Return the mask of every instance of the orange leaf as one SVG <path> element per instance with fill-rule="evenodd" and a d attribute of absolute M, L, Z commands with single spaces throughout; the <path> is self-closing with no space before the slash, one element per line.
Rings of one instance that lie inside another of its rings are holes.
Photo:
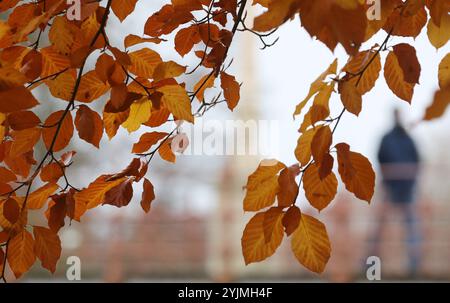
<path fill-rule="evenodd" d="M 256 171 L 249 176 L 246 187 L 247 192 L 244 201 L 244 211 L 257 211 L 272 205 L 274 203 L 275 197 L 279 190 L 278 175 L 277 177 L 278 172 L 286 167 L 283 163 L 275 160 L 263 160 Z"/>
<path fill-rule="evenodd" d="M 194 25 L 191 26 L 178 31 L 175 37 L 175 50 L 183 57 L 192 50 L 193 46 L 201 41 L 201 38 L 198 30 L 198 26 Z"/>
<path fill-rule="evenodd" d="M 337 192 L 338 183 L 335 175 L 331 171 L 325 178 L 321 179 L 319 173 L 319 169 L 316 163 L 312 163 L 305 172 L 303 178 L 303 187 L 305 191 L 305 195 L 306 197 L 313 207 L 320 211 L 328 206 L 329 204 L 334 198 Z"/>
<path fill-rule="evenodd" d="M 162 132 L 149 132 L 151 133 L 146 133 L 141 136 L 138 143 L 134 144 L 132 152 L 136 154 L 143 153 L 147 151 L 154 145 L 164 138 L 168 135 L 168 133 Z"/>
<path fill-rule="evenodd" d="M 338 168 L 341 178 L 344 183 L 347 190 L 355 194 L 356 197 L 360 199 L 365 200 L 370 203 L 372 197 L 374 193 L 375 181 L 375 174 L 371 164 L 367 158 L 360 154 L 355 152 L 351 152 L 348 145 L 344 143 L 341 143 L 336 146 L 338 158 Z"/>
<path fill-rule="evenodd" d="M 20 155 L 32 150 L 37 142 L 38 142 L 41 136 L 41 128 L 30 128 L 24 130 L 18 131 L 14 131 L 12 134 L 13 141 L 11 147 L 10 153 L 16 155 Z"/>
<path fill-rule="evenodd" d="M 113 205 L 120 208 L 120 207 L 127 206 L 130 202 L 132 198 L 133 194 L 133 188 L 132 186 L 133 180 L 131 177 L 130 179 L 126 178 L 123 182 L 116 186 L 108 190 L 105 195 L 103 205 L 108 204 Z"/>
<path fill-rule="evenodd" d="M 70 142 L 73 135 L 74 128 L 72 116 L 70 112 L 65 113 L 64 111 L 58 111 L 53 113 L 46 119 L 42 133 L 44 143 L 45 143 L 46 148 L 55 152 L 59 151 L 65 148 Z M 61 127 L 57 128 L 60 122 Z"/>
<path fill-rule="evenodd" d="M 148 48 L 145 48 L 128 54 L 131 60 L 131 65 L 127 68 L 130 72 L 136 75 L 147 79 L 152 78 L 155 69 L 162 60 L 158 53 Z"/>
<path fill-rule="evenodd" d="M 60 179 L 59 178 L 63 176 L 63 170 L 61 167 L 62 164 L 54 163 L 50 163 L 50 164 L 43 167 L 41 171 L 40 176 L 41 180 L 45 182 L 56 182 Z"/>
<path fill-rule="evenodd" d="M 111 7 L 114 13 L 119 19 L 122 23 L 134 10 L 137 2 L 137 0 L 113 0 L 112 3 Z"/>
<path fill-rule="evenodd" d="M 233 110 L 237 105 L 240 99 L 240 86 L 238 82 L 236 81 L 234 76 L 229 75 L 224 72 L 221 72 L 221 86 L 224 92 L 224 96 L 227 102 L 228 106 L 229 109 L 233 111 Z"/>
<path fill-rule="evenodd" d="M 314 136 L 311 142 L 311 151 L 313 158 L 314 159 L 316 163 L 321 163 L 325 155 L 328 154 L 332 141 L 332 134 L 331 130 L 329 126 L 322 126 L 320 127 L 319 127 Z"/>
<path fill-rule="evenodd" d="M 35 236 L 34 250 L 36 255 L 41 261 L 42 267 L 47 268 L 50 272 L 54 273 L 56 269 L 56 265 L 61 255 L 61 242 L 57 234 L 51 230 L 47 228 L 35 226 L 33 228 L 34 238 Z"/>
<path fill-rule="evenodd" d="M 295 256 L 300 263 L 310 270 L 317 273 L 322 273 L 330 257 L 331 249 L 330 243 L 325 226 L 318 220 L 306 214 L 301 214 L 300 223 L 297 229 L 292 235 L 291 248 Z"/>
<path fill-rule="evenodd" d="M 50 182 L 45 185 L 37 190 L 30 194 L 27 201 L 27 208 L 30 209 L 38 209 L 42 208 L 52 194 L 59 188 L 57 184 L 52 182 Z"/>
<path fill-rule="evenodd" d="M 36 256 L 34 252 L 34 240 L 31 234 L 27 230 L 23 230 L 14 236 L 11 240 L 8 247 L 8 254 L 7 256 L 8 262 L 16 278 L 19 278 L 25 273 L 29 270 L 36 260 Z"/>
<path fill-rule="evenodd" d="M 14 130 L 18 130 L 16 131 L 32 128 L 40 124 L 41 121 L 37 115 L 31 111 L 17 111 L 19 112 L 14 112 L 8 115 L 7 119 L 9 126 Z"/>
<path fill-rule="evenodd" d="M 242 251 L 246 265 L 255 262 L 261 261 L 273 255 L 282 242 L 283 236 L 283 227 L 281 221 L 282 216 L 279 217 L 272 230 L 269 243 L 266 239 L 264 231 L 264 223 L 265 213 L 258 213 L 249 221 L 244 230 L 241 241 Z"/>
<path fill-rule="evenodd" d="M 384 74 L 387 83 L 392 92 L 400 98 L 410 103 L 412 99 L 414 90 L 414 84 L 406 81 L 404 73 L 400 65 L 397 55 L 393 52 L 389 52 L 389 53 L 386 59 Z"/>
<path fill-rule="evenodd" d="M 76 193 L 74 196 L 76 202 L 82 204 L 86 205 L 87 209 L 91 209 L 98 206 L 104 202 L 105 194 L 112 188 L 116 186 L 126 180 L 126 177 L 121 178 L 111 181 L 107 181 L 110 176 L 102 175 L 89 185 L 88 188 Z"/>

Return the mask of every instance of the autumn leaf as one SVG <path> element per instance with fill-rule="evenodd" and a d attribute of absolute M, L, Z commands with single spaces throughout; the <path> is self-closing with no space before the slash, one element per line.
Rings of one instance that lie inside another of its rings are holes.
<path fill-rule="evenodd" d="M 164 79 L 168 79 L 177 77 L 181 75 L 186 71 L 186 67 L 180 65 L 173 61 L 168 61 L 170 62 L 162 62 L 157 65 L 154 71 L 153 76 L 154 81 L 160 81 Z"/>
<path fill-rule="evenodd" d="M 137 154 L 139 153 L 143 153 L 147 151 L 154 145 L 164 138 L 168 135 L 168 133 L 162 132 L 149 132 L 151 133 L 146 133 L 141 136 L 138 143 L 134 144 L 132 152 Z"/>
<path fill-rule="evenodd" d="M 273 255 L 281 243 L 283 238 L 283 227 L 281 222 L 282 216 L 279 216 L 278 220 L 273 226 L 269 242 L 266 242 L 266 239 L 264 231 L 264 223 L 265 213 L 258 213 L 249 221 L 244 230 L 243 235 L 241 240 L 242 250 L 246 266 L 247 265 L 255 262 L 259 262 Z"/>
<path fill-rule="evenodd" d="M 10 153 L 17 155 L 20 155 L 32 150 L 37 142 L 41 139 L 41 128 L 30 128 L 25 130 L 15 131 L 12 134 L 13 141 L 11 148 Z"/>
<path fill-rule="evenodd" d="M 130 72 L 140 77 L 147 78 L 152 78 L 155 69 L 162 60 L 159 54 L 152 50 L 147 48 L 142 49 L 134 52 L 128 53 L 131 60 L 131 65 L 127 68 Z"/>
<path fill-rule="evenodd" d="M 194 118 L 191 112 L 191 104 L 188 96 L 186 90 L 182 87 L 178 85 L 168 85 L 162 87 L 158 89 L 158 93 L 159 92 L 163 94 L 162 102 L 166 107 L 176 118 L 180 120 L 184 120 L 192 123 L 194 122 Z"/>
<path fill-rule="evenodd" d="M 445 112 L 450 103 L 450 85 L 449 87 L 437 91 L 434 96 L 432 104 L 426 109 L 426 114 L 425 112 L 424 120 L 432 120 L 440 117 L 444 115 Z"/>
<path fill-rule="evenodd" d="M 58 189 L 58 185 L 54 182 L 50 182 L 45 185 L 37 190 L 31 193 L 28 198 L 27 203 L 27 208 L 30 209 L 39 209 L 43 207 L 51 195 Z"/>
<path fill-rule="evenodd" d="M 42 266 L 47 269 L 51 272 L 54 273 L 56 269 L 56 265 L 61 255 L 61 242 L 57 234 L 50 229 L 38 226 L 34 226 L 33 231 L 35 240 L 34 245 L 34 250 L 36 255 L 41 261 Z"/>
<path fill-rule="evenodd" d="M 292 235 L 291 248 L 295 256 L 300 263 L 311 271 L 318 273 L 322 273 L 330 257 L 331 251 L 330 242 L 327 233 L 326 228 L 322 222 L 306 214 L 302 214 L 300 220 L 299 226 Z"/>
<path fill-rule="evenodd" d="M 175 50 L 183 57 L 192 50 L 193 46 L 201 41 L 201 38 L 198 30 L 198 26 L 193 25 L 189 27 L 188 27 L 177 32 L 176 36 L 175 37 Z"/>
<path fill-rule="evenodd" d="M 74 196 L 75 202 L 86 205 L 87 209 L 91 209 L 103 203 L 105 198 L 105 194 L 111 189 L 125 181 L 126 177 L 121 178 L 111 181 L 107 181 L 110 176 L 102 175 L 89 185 L 88 188 L 76 193 Z"/>
<path fill-rule="evenodd" d="M 307 168 L 303 177 L 303 186 L 305 193 L 306 197 L 310 203 L 313 207 L 320 211 L 327 207 L 336 196 L 338 184 L 337 179 L 332 171 L 329 175 L 322 179 L 319 174 L 319 168 L 317 164 L 313 163 Z"/>
<path fill-rule="evenodd" d="M 48 116 L 44 124 L 44 127 L 42 131 L 42 135 L 46 148 L 55 152 L 59 151 L 65 148 L 70 142 L 73 135 L 74 128 L 72 116 L 70 112 L 60 111 L 56 111 Z"/>
<path fill-rule="evenodd" d="M 279 190 L 278 175 L 279 171 L 285 168 L 284 164 L 276 160 L 266 160 L 261 163 L 256 171 L 248 177 L 246 188 L 246 194 L 244 200 L 244 211 L 257 211 L 272 205 Z"/>
<path fill-rule="evenodd" d="M 128 130 L 129 134 L 139 129 L 141 125 L 147 121 L 150 118 L 152 105 L 151 101 L 148 98 L 144 97 L 141 99 L 133 103 L 130 108 L 130 111 L 126 120 L 122 123 L 122 127 Z"/>
<path fill-rule="evenodd" d="M 400 65 L 397 55 L 393 52 L 389 52 L 388 57 L 387 55 L 384 71 L 385 78 L 388 85 L 392 92 L 400 98 L 410 103 L 412 99 L 414 91 L 414 84 L 406 81 L 404 73 Z"/>
<path fill-rule="evenodd" d="M 233 111 L 236 106 L 237 106 L 240 99 L 240 87 L 239 83 L 235 80 L 235 77 L 227 74 L 228 73 L 222 72 L 221 75 L 221 86 L 224 92 L 224 96 L 227 102 L 228 108 Z"/>
<path fill-rule="evenodd" d="M 120 208 L 120 207 L 127 206 L 130 202 L 133 195 L 133 189 L 132 187 L 133 179 L 130 179 L 126 178 L 123 182 L 108 190 L 105 195 L 103 204 L 108 204 L 113 205 Z"/>
<path fill-rule="evenodd" d="M 35 97 L 24 87 L 15 87 L 4 91 L 0 91 L 0 100 L 3 100 L 0 103 L 0 113 L 11 113 L 17 111 L 29 109 L 34 107 L 39 104 Z"/>
<path fill-rule="evenodd" d="M 119 19 L 122 23 L 134 10 L 137 2 L 137 0 L 113 0 L 112 3 L 111 7 L 114 13 Z"/>
<path fill-rule="evenodd" d="M 440 88 L 443 89 L 449 87 L 450 87 L 450 53 L 448 53 L 442 60 L 439 65 L 438 75 L 439 83 Z"/>
<path fill-rule="evenodd" d="M 150 211 L 151 205 L 151 204 L 155 198 L 154 189 L 152 184 L 148 179 L 144 178 L 142 196 L 140 204 L 143 210 L 147 213 Z"/>
<path fill-rule="evenodd" d="M 289 236 L 297 229 L 300 223 L 301 216 L 301 212 L 299 208 L 293 204 L 286 212 L 283 217 L 282 222 L 283 227 L 284 225 L 286 235 Z"/>
<path fill-rule="evenodd" d="M 350 147 L 346 143 L 341 143 L 336 146 L 338 158 L 338 168 L 341 178 L 345 185 L 346 189 L 354 194 L 358 198 L 370 202 L 374 193 L 375 181 L 375 174 L 371 164 L 366 157 L 358 153 L 350 151 Z"/>
<path fill-rule="evenodd" d="M 279 191 L 277 194 L 278 205 L 282 207 L 287 207 L 295 203 L 298 193 L 299 187 L 295 179 L 298 174 L 299 168 L 295 166 L 294 167 L 284 168 L 281 172 L 278 178 L 279 187 Z"/>
<path fill-rule="evenodd" d="M 36 260 L 36 256 L 34 252 L 34 240 L 31 234 L 27 230 L 23 230 L 14 236 L 9 243 L 7 259 L 10 266 L 16 278 L 19 278 L 25 273 L 29 270 Z"/>
<path fill-rule="evenodd" d="M 7 221 L 8 220 L 11 224 L 15 224 L 19 218 L 20 214 L 20 209 L 19 205 L 15 199 L 11 198 L 10 198 L 3 202 L 3 215 Z"/>
<path fill-rule="evenodd" d="M 80 105 L 75 118 L 75 125 L 78 131 L 80 138 L 93 145 L 98 148 L 101 139 L 103 135 L 103 121 L 99 114 L 91 109 L 85 105 Z"/>

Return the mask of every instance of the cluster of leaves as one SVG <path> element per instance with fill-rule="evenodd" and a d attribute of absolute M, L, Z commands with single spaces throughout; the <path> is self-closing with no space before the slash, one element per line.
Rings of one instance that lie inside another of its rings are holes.
<path fill-rule="evenodd" d="M 0 156 L 0 277 L 6 282 L 5 275 L 8 264 L 17 279 L 27 272 L 38 258 L 43 267 L 54 273 L 61 252 L 61 243 L 58 233 L 68 220 L 79 221 L 88 210 L 106 204 L 121 207 L 128 205 L 133 197 L 133 183 L 142 182 L 143 192 L 140 206 L 148 213 L 155 197 L 152 183 L 145 177 L 150 163 L 156 154 L 168 162 L 176 162 L 175 145 L 186 136 L 179 131 L 180 122 L 171 132 L 145 132 L 131 150 L 136 156 L 125 169 L 117 173 L 101 175 L 85 188 L 78 189 L 71 184 L 66 172 L 75 159 L 76 151 L 67 150 L 76 131 L 81 139 L 98 148 L 105 132 L 110 141 L 121 127 L 132 133 L 143 127 L 157 128 L 170 121 L 185 121 L 193 123 L 194 118 L 223 102 L 232 110 L 238 105 L 240 86 L 235 77 L 227 73 L 227 54 L 242 18 L 246 2 L 239 3 L 235 0 L 173 0 L 148 17 L 142 33 L 130 34 L 124 38 L 123 45 L 112 45 L 108 35 L 108 20 L 117 17 L 121 23 L 135 10 L 138 0 L 109 0 L 104 2 L 87 0 L 81 2 L 81 20 L 70 20 L 67 15 L 70 7 L 65 0 L 22 1 L 18 0 L 0 1 L 0 11 L 9 17 L 0 23 Z M 188 72 L 187 67 L 172 61 L 164 61 L 160 54 L 148 47 L 148 43 L 163 44 L 172 33 L 175 38 L 175 49 L 181 57 L 191 53 L 198 57 L 198 65 Z M 197 70 L 205 76 L 192 88 L 176 79 L 191 74 Z M 44 208 L 48 226 L 38 226 L 29 221 L 29 215 Z M 57 102 L 64 104 L 66 109 L 52 112 L 44 120 L 36 113 L 39 106 L 51 108 Z M 46 86 L 53 98 L 38 101 L 32 91 L 41 86 Z M 215 82 L 221 83 L 213 100 L 206 100 L 205 90 L 214 88 Z M 35 159 L 35 150 L 42 141 L 46 151 L 42 157 Z M 104 108 L 100 114 L 94 108 Z M 91 67 L 85 62 L 96 62 Z"/>
<path fill-rule="evenodd" d="M 302 25 L 309 34 L 322 42 L 332 51 L 340 44 L 346 51 L 350 58 L 339 71 L 337 59 L 313 82 L 306 97 L 295 109 L 294 117 L 304 114 L 299 130 L 300 134 L 295 152 L 298 162 L 289 167 L 277 160 L 265 160 L 248 179 L 244 207 L 245 211 L 258 212 L 248 223 L 242 236 L 242 249 L 246 263 L 258 262 L 274 254 L 285 234 L 291 237 L 291 248 L 297 260 L 312 272 L 322 273 L 330 257 L 331 247 L 325 225 L 315 218 L 302 212 L 296 205 L 302 183 L 307 201 L 320 212 L 330 204 L 337 193 L 338 181 L 333 169 L 336 157 L 338 166 L 337 170 L 346 189 L 360 199 L 370 203 L 374 192 L 375 174 L 369 160 L 362 155 L 351 150 L 347 143 L 333 144 L 333 135 L 345 112 L 358 116 L 362 109 L 363 96 L 373 89 L 382 71 L 382 53 L 387 52 L 384 63 L 384 78 L 391 91 L 399 98 L 411 103 L 415 87 L 419 82 L 421 68 L 414 46 L 408 43 L 389 44 L 394 36 L 416 38 L 426 25 L 429 42 L 437 49 L 445 45 L 450 38 L 450 0 L 380 0 L 380 18 L 372 20 L 367 16 L 374 2 L 354 0 L 273 0 L 255 1 L 268 9 L 255 19 L 254 30 L 264 33 L 273 30 L 298 14 Z M 440 89 L 436 92 L 433 103 L 427 110 L 424 119 L 428 120 L 441 116 L 450 102 L 450 54 L 446 54 L 439 68 L 439 79 Z M 362 50 L 365 43 L 377 33 L 385 31 L 386 35 L 384 42 Z M 334 118 L 329 105 L 334 95 L 338 95 L 343 108 Z M 308 112 L 301 113 L 308 106 Z"/>

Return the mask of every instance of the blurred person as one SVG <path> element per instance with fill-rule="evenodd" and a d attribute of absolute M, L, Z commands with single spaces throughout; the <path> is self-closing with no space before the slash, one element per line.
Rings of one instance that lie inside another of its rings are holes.
<path fill-rule="evenodd" d="M 399 109 L 394 109 L 394 126 L 382 139 L 378 152 L 378 160 L 381 167 L 381 173 L 383 181 L 384 195 L 383 201 L 378 214 L 377 227 L 375 231 L 372 246 L 372 255 L 378 256 L 380 248 L 380 244 L 386 217 L 388 214 L 393 213 L 402 217 L 402 224 L 405 226 L 407 235 L 407 250 L 409 273 L 412 277 L 416 276 L 420 261 L 420 242 L 421 238 L 419 224 L 416 212 L 415 201 L 415 190 L 419 171 L 420 157 L 416 145 L 403 125 L 401 119 Z"/>

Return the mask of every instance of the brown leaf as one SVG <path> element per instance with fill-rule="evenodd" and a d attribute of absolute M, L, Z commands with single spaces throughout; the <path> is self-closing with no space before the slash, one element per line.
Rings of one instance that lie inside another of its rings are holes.
<path fill-rule="evenodd" d="M 118 185 L 112 188 L 106 192 L 103 204 L 108 204 L 113 205 L 120 208 L 120 207 L 127 206 L 130 202 L 132 198 L 133 194 L 133 186 L 132 188 L 133 179 L 131 178 L 127 179 Z"/>
<path fill-rule="evenodd" d="M 0 113 L 9 113 L 29 109 L 34 107 L 39 104 L 39 103 L 31 93 L 24 87 L 14 87 L 16 88 L 11 88 L 5 91 L 0 91 L 0 100 L 3 100 L 0 103 Z"/>
<path fill-rule="evenodd" d="M 154 189 L 152 184 L 148 179 L 144 178 L 143 187 L 142 198 L 140 204 L 143 210 L 147 213 L 149 212 L 151 208 L 151 204 L 155 198 Z"/>
<path fill-rule="evenodd" d="M 99 144 L 103 135 L 103 121 L 98 113 L 92 110 L 86 105 L 80 105 L 75 118 L 75 125 L 78 131 L 80 138 L 93 145 L 99 149 Z"/>
<path fill-rule="evenodd" d="M 41 123 L 40 119 L 39 118 L 36 114 L 31 111 L 17 111 L 19 112 L 14 112 L 8 115 L 7 120 L 10 127 L 14 130 L 18 131 L 36 127 L 37 126 Z"/>
<path fill-rule="evenodd" d="M 393 50 L 398 60 L 398 62 L 403 72 L 404 77 L 404 81 L 413 84 L 418 84 L 420 76 L 421 68 L 419 61 L 418 61 L 415 48 L 410 45 L 406 43 L 402 43 L 394 46 Z"/>
<path fill-rule="evenodd" d="M 330 147 L 332 143 L 332 134 L 331 130 L 329 126 L 322 126 L 320 127 L 319 127 L 314 136 L 311 142 L 311 151 L 313 158 L 317 163 L 321 163 L 325 155 L 328 154 Z"/>
<path fill-rule="evenodd" d="M 237 106 L 240 99 L 240 86 L 238 82 L 236 81 L 234 76 L 229 75 L 225 72 L 221 72 L 221 86 L 224 92 L 224 96 L 227 102 L 228 106 L 229 109 L 233 111 L 236 106 Z"/>
<path fill-rule="evenodd" d="M 286 235 L 289 236 L 297 229 L 300 223 L 301 216 L 301 212 L 299 208 L 297 206 L 293 205 L 287 211 L 284 215 L 282 221 L 282 225 L 284 226 Z"/>
<path fill-rule="evenodd" d="M 3 208 L 3 215 L 11 224 L 15 224 L 19 218 L 20 212 L 20 208 L 17 202 L 17 201 L 12 198 L 8 198 L 4 203 Z"/>
<path fill-rule="evenodd" d="M 291 168 L 284 168 L 281 172 L 278 178 L 279 187 L 279 191 L 277 194 L 278 206 L 283 207 L 287 207 L 295 203 L 296 197 L 297 199 L 299 189 L 297 183 L 295 179 L 297 175 L 295 169 L 290 167 Z"/>

